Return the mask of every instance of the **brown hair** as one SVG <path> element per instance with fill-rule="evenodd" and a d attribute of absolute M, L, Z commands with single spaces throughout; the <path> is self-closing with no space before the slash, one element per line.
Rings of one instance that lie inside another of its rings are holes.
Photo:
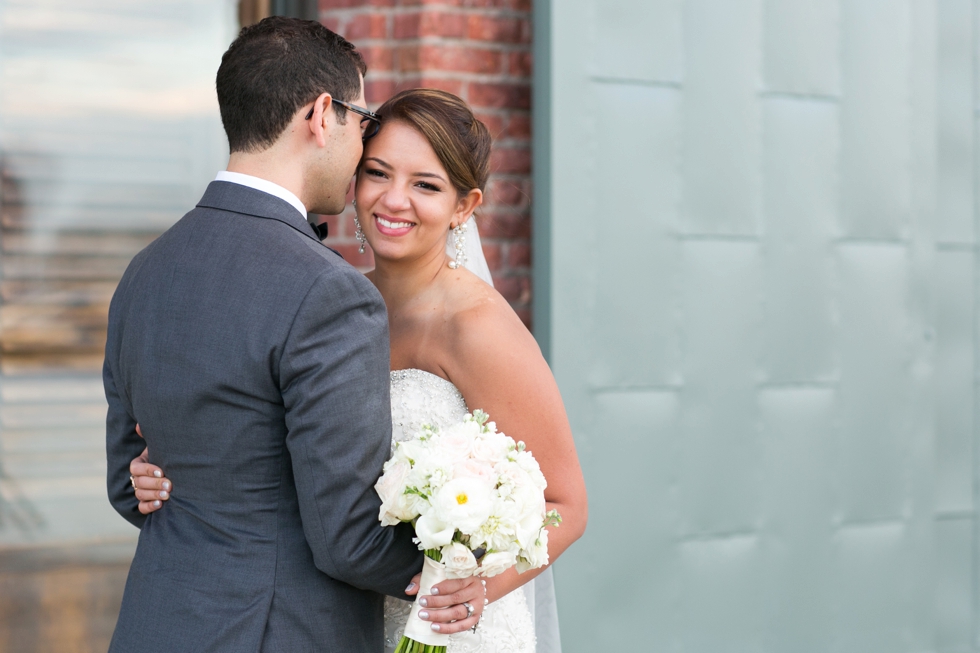
<path fill-rule="evenodd" d="M 436 89 L 410 89 L 397 94 L 382 105 L 377 112 L 383 122 L 402 121 L 415 128 L 426 138 L 449 175 L 450 181 L 461 196 L 473 189 L 484 191 L 489 176 L 492 139 L 486 126 L 476 118 L 465 102 L 456 95 Z"/>
<path fill-rule="evenodd" d="M 361 78 L 366 71 L 365 63 L 352 44 L 317 22 L 274 16 L 244 28 L 223 56 L 215 79 L 221 117 L 229 142 L 231 152 L 258 152 L 270 147 L 283 133 L 296 112 L 324 92 L 328 92 L 336 99 L 351 102 L 358 97 L 361 87 Z M 339 123 L 345 124 L 347 111 L 339 104 L 333 104 Z"/>

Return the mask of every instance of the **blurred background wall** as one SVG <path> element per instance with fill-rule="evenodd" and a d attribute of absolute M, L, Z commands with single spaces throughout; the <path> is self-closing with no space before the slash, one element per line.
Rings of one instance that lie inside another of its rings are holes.
<path fill-rule="evenodd" d="M 214 71 L 237 28 L 236 5 L 228 0 L 3 0 L 0 4 L 0 390 L 0 650 L 9 652 L 106 650 L 137 532 L 116 516 L 105 499 L 105 401 L 100 377 L 108 301 L 130 258 L 189 209 L 228 156 L 213 90 Z"/>
<path fill-rule="evenodd" d="M 587 534 L 555 567 L 566 650 L 875 652 L 978 651 L 977 406 L 977 3 L 970 0 L 558 0 L 535 3 L 535 327 L 563 389 L 589 485 L 592 515 Z"/>

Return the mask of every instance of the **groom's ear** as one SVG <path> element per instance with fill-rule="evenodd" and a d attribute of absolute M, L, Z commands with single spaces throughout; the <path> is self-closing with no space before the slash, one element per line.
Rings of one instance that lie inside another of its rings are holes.
<path fill-rule="evenodd" d="M 329 133 L 334 123 L 329 113 L 332 108 L 332 96 L 328 93 L 323 93 L 315 100 L 312 111 L 312 115 L 307 122 L 309 128 L 319 147 L 325 147 Z"/>

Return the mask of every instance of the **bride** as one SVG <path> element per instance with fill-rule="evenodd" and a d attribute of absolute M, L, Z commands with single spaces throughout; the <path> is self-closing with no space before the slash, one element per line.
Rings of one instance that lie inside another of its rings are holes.
<path fill-rule="evenodd" d="M 444 428 L 459 420 L 465 412 L 478 408 L 487 412 L 504 433 L 524 442 L 537 459 L 549 485 L 545 493 L 548 509 L 558 509 L 563 523 L 549 532 L 549 559 L 553 561 L 584 532 L 587 516 L 586 490 L 559 390 L 536 342 L 504 298 L 493 289 L 472 216 L 482 202 L 490 167 L 491 136 L 462 100 L 447 92 L 420 88 L 398 94 L 378 109 L 382 127 L 365 145 L 355 189 L 357 240 L 372 247 L 377 267 L 367 275 L 381 293 L 387 306 L 391 341 L 391 387 L 393 442 L 410 437 L 423 422 Z M 451 635 L 449 653 L 534 652 L 536 635 L 543 652 L 560 650 L 549 567 L 519 574 L 513 569 L 487 580 L 488 605 L 478 629 Z M 136 459 L 133 466 L 142 512 L 156 511 L 169 496 L 160 469 Z M 385 610 L 387 645 L 391 651 L 401 636 L 410 604 L 388 597 Z M 527 582 L 545 572 L 538 583 Z"/>

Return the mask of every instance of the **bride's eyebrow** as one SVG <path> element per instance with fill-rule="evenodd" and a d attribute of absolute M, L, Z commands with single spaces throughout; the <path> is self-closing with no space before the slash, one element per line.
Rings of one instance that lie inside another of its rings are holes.
<path fill-rule="evenodd" d="M 382 167 L 390 170 L 393 167 L 383 160 L 376 157 L 369 157 L 364 160 L 367 161 L 372 161 L 376 163 Z"/>
<path fill-rule="evenodd" d="M 417 172 L 412 175 L 417 177 L 438 179 L 444 183 L 447 183 L 445 179 L 441 176 L 437 174 L 433 173 Z"/>

